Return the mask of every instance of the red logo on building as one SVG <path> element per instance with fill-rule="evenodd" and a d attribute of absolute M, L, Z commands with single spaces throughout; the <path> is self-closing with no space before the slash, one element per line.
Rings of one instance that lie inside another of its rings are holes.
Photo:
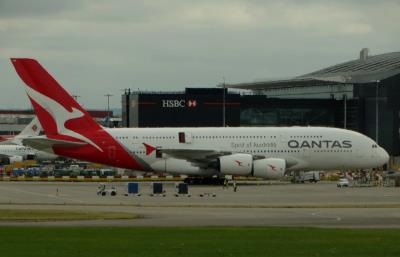
<path fill-rule="evenodd" d="M 188 100 L 187 102 L 187 106 L 190 108 L 194 108 L 197 107 L 197 101 L 195 100 Z"/>

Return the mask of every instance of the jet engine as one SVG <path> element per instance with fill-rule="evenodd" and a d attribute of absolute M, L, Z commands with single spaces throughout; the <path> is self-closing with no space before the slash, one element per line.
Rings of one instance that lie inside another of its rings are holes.
<path fill-rule="evenodd" d="M 17 162 L 21 162 L 23 161 L 23 157 L 21 156 L 10 156 L 9 159 L 10 164 Z"/>
<path fill-rule="evenodd" d="M 269 179 L 278 179 L 283 177 L 286 169 L 286 163 L 284 159 L 272 158 L 268 158 L 266 159 L 262 159 L 254 161 L 253 166 L 253 176 L 258 177 Z"/>
<path fill-rule="evenodd" d="M 219 157 L 219 170 L 222 174 L 233 175 L 239 175 L 246 176 L 251 174 L 252 168 L 253 159 L 252 155 L 248 154 L 233 154 L 231 155 L 223 156 Z"/>

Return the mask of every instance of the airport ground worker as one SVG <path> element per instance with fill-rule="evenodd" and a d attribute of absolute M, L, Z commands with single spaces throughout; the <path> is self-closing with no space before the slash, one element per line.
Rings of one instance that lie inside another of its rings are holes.
<path fill-rule="evenodd" d="M 228 181 L 225 177 L 223 184 L 223 189 L 227 189 L 228 187 Z"/>
<path fill-rule="evenodd" d="M 236 192 L 237 190 L 237 184 L 235 180 L 233 182 L 233 191 Z"/>

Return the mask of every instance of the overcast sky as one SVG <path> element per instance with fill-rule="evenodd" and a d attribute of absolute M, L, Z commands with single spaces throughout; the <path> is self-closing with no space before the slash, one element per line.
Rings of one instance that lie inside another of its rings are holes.
<path fill-rule="evenodd" d="M 37 59 L 71 94 L 80 95 L 79 102 L 88 108 L 106 108 L 105 94 L 110 93 L 114 95 L 111 100 L 111 106 L 119 109 L 122 89 L 127 88 L 154 91 L 182 90 L 186 87 L 213 87 L 225 78 L 228 83 L 247 82 L 263 79 L 271 79 L 295 76 L 358 57 L 361 48 L 368 47 L 371 55 L 389 52 L 400 51 L 400 1 L 374 1 L 370 0 L 348 1 L 269 1 L 265 0 L 229 1 L 207 0 L 198 1 L 182 0 L 148 1 L 70 0 L 59 1 L 49 0 L 0 0 L 0 108 L 31 108 L 19 78 L 9 62 L 9 57 L 28 57 Z"/>

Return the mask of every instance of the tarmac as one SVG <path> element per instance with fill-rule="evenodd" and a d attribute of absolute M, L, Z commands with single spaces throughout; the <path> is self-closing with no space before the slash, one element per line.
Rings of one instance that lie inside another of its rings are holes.
<path fill-rule="evenodd" d="M 118 192 L 117 196 L 97 196 L 98 183 L 48 182 L 0 182 L 0 209 L 43 209 L 128 212 L 138 214 L 141 218 L 129 220 L 58 221 L 54 222 L 0 222 L 0 225 L 25 226 L 139 226 L 159 227 L 168 226 L 176 227 L 183 226 L 296 226 L 319 227 L 370 228 L 400 228 L 400 188 L 388 187 L 361 187 L 337 188 L 334 182 L 321 182 L 314 184 L 259 183 L 255 182 L 240 184 L 236 193 L 231 187 L 224 189 L 220 186 L 192 186 L 188 189 L 191 196 L 175 196 L 175 183 L 165 182 L 165 196 L 150 196 L 150 183 L 140 183 L 141 196 L 125 196 L 126 188 L 126 183 L 106 183 L 107 187 L 115 186 Z"/>

